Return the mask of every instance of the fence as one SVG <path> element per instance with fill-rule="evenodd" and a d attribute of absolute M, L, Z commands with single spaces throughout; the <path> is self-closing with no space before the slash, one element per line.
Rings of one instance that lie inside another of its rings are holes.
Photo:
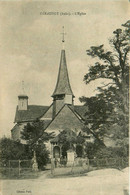
<path fill-rule="evenodd" d="M 71 162 L 72 161 L 67 162 L 66 159 L 65 159 L 61 161 L 59 160 L 60 161 L 53 159 L 52 158 L 51 165 L 51 173 L 53 176 L 68 175 L 72 175 L 77 174 L 79 175 L 84 173 L 87 172 L 89 164 L 89 163 L 88 159 L 77 158 L 76 160 Z"/>
<path fill-rule="evenodd" d="M 79 175 L 87 172 L 92 170 L 106 168 L 113 168 L 122 169 L 129 166 L 128 158 L 115 158 L 91 159 L 76 158 L 74 162 L 69 162 L 69 163 L 65 160 L 63 160 L 63 159 L 56 162 L 55 159 L 52 159 L 51 164 L 51 172 L 53 176 L 64 175 L 73 175 L 77 174 Z M 34 178 L 38 176 L 38 171 L 34 171 L 32 167 L 32 160 L 10 160 L 7 166 L 4 167 L 0 167 L 0 177 L 5 178 L 19 178 L 17 177 L 24 178 Z"/>
<path fill-rule="evenodd" d="M 117 168 L 121 169 L 126 167 L 129 166 L 128 158 L 105 158 L 101 159 L 89 159 L 89 162 L 90 166 L 98 168 Z"/>
<path fill-rule="evenodd" d="M 32 160 L 9 160 L 8 166 L 4 167 L 0 167 L 0 173 L 2 178 L 5 177 L 5 178 L 8 177 L 15 177 L 13 178 L 18 177 L 16 178 L 20 177 L 27 178 L 34 176 L 37 176 L 37 172 L 36 171 L 34 172 L 32 168 Z"/>
<path fill-rule="evenodd" d="M 67 175 L 82 174 L 92 170 L 107 168 L 111 168 L 122 169 L 129 166 L 128 158 L 114 158 L 92 159 L 88 159 L 78 158 L 73 162 L 71 162 L 67 163 L 67 161 L 61 162 L 59 161 L 55 162 L 55 159 L 52 160 L 51 165 L 51 172 L 53 176 Z"/>

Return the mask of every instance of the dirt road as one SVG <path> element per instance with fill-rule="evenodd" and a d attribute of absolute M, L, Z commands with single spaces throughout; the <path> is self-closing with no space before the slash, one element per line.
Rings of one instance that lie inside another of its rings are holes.
<path fill-rule="evenodd" d="M 71 195 L 120 195 L 124 195 L 124 189 L 127 188 L 128 190 L 128 171 L 123 172 L 115 169 L 107 169 L 103 170 L 99 170 L 91 172 L 89 172 L 86 176 L 65 178 L 46 178 L 44 175 L 37 179 L 29 180 L 6 180 L 2 181 L 1 185 L 2 191 L 2 195 Z"/>

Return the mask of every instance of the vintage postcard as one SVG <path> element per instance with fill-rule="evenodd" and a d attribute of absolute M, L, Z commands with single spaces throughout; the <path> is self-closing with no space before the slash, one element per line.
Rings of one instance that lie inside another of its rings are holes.
<path fill-rule="evenodd" d="M 129 45 L 130 23 L 129 17 L 130 9 L 130 2 L 127 0 L 62 0 L 35 1 L 31 0 L 23 1 L 17 1 L 10 0 L 6 1 L 0 1 L 0 86 L 1 93 L 0 104 L 1 108 L 0 119 L 0 195 L 102 195 L 129 195 L 129 100 Z"/>

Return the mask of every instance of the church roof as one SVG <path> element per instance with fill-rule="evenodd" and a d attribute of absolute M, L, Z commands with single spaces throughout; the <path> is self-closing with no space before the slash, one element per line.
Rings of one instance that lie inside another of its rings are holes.
<path fill-rule="evenodd" d="M 29 121 L 33 120 L 32 121 L 38 118 L 44 114 L 47 110 L 49 107 L 50 106 L 41 106 L 33 105 L 29 105 L 27 110 L 18 110 L 18 106 L 16 109 L 15 121 L 13 122 L 20 122 Z"/>
<path fill-rule="evenodd" d="M 85 115 L 88 110 L 88 107 L 84 105 L 75 105 L 74 108 L 75 112 L 77 112 L 78 116 L 79 114 L 81 118 L 84 119 L 87 117 Z"/>
<path fill-rule="evenodd" d="M 66 50 L 62 50 L 61 53 L 60 65 L 59 70 L 57 82 L 54 92 L 52 96 L 52 97 L 56 95 L 66 94 L 67 95 L 72 95 L 74 96 L 70 85 L 68 73 L 66 60 L 65 51 Z"/>
<path fill-rule="evenodd" d="M 27 110 L 18 110 L 18 106 L 16 109 L 15 122 L 14 120 L 15 124 L 17 122 L 21 122 L 32 121 L 37 119 L 44 115 L 49 108 L 51 106 L 41 106 L 33 105 L 29 105 Z M 74 110 L 83 120 L 85 117 L 85 113 L 86 113 L 88 109 L 87 106 L 80 105 L 76 105 L 74 106 Z M 47 123 L 48 124 L 52 121 L 48 120 L 46 125 L 47 127 Z"/>

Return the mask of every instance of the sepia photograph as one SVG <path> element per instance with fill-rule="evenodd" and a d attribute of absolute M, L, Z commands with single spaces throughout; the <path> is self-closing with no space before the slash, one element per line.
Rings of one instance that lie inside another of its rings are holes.
<path fill-rule="evenodd" d="M 129 0 L 60 0 L 37 1 L 31 0 L 6 1 L 0 1 L 0 104 L 1 109 L 0 116 L 0 195 L 116 195 L 129 195 L 129 80 L 130 22 L 129 18 L 130 6 Z"/>

